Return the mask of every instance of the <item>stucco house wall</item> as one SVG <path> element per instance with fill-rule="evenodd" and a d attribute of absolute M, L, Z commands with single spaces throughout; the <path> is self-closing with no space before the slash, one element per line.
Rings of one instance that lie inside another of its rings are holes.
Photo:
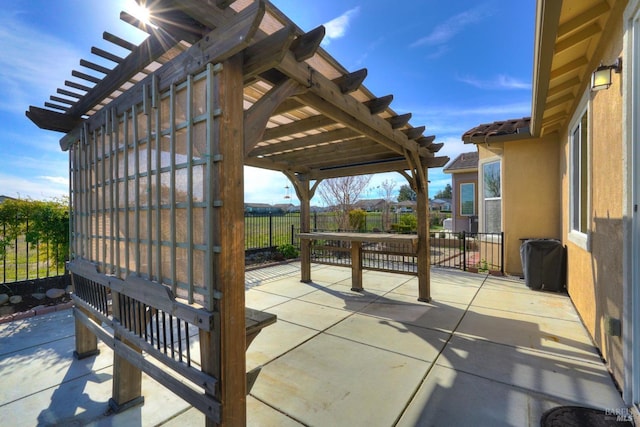
<path fill-rule="evenodd" d="M 589 165 L 591 169 L 589 191 L 589 238 L 587 250 L 576 243 L 569 236 L 570 195 L 569 128 L 565 128 L 560 137 L 562 158 L 562 237 L 567 249 L 567 271 L 568 291 L 586 327 L 608 363 L 616 381 L 621 385 L 624 379 L 622 337 L 606 334 L 607 319 L 621 320 L 623 303 L 623 199 L 623 184 L 626 174 L 623 159 L 623 130 L 622 96 L 623 86 L 620 74 L 612 73 L 612 86 L 607 90 L 587 93 L 587 105 L 590 112 L 590 140 Z M 603 41 L 602 62 L 608 64 L 623 56 L 623 23 L 619 20 L 611 24 L 616 26 L 611 38 Z"/>
<path fill-rule="evenodd" d="M 500 160 L 502 173 L 502 229 L 504 233 L 505 273 L 522 276 L 522 265 L 520 255 L 520 246 L 523 238 L 551 238 L 560 239 L 560 215 L 561 217 L 558 141 L 553 137 L 523 139 L 512 141 L 487 144 L 477 144 L 479 153 L 479 174 L 481 178 L 481 165 L 488 161 Z"/>

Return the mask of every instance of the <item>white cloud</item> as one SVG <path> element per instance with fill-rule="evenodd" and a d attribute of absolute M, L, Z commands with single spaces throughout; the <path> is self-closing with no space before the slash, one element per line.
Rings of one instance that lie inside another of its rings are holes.
<path fill-rule="evenodd" d="M 56 37 L 42 32 L 21 21 L 19 12 L 0 15 L 0 74 L 0 85 L 4 89 L 2 98 L 0 98 L 0 110 L 21 113 L 25 111 L 29 104 L 39 105 L 63 83 L 65 78 L 69 77 L 71 69 L 77 65 L 80 54 L 73 47 Z"/>
<path fill-rule="evenodd" d="M 480 89 L 493 90 L 531 90 L 531 83 L 525 82 L 509 76 L 505 74 L 500 74 L 491 80 L 481 80 L 471 76 L 458 77 L 457 80 L 463 82 Z"/>
<path fill-rule="evenodd" d="M 470 25 L 478 22 L 489 16 L 486 6 L 482 5 L 451 17 L 441 24 L 436 26 L 430 34 L 417 40 L 410 44 L 410 47 L 416 47 L 424 45 L 436 46 L 445 44 L 463 30 Z"/>
<path fill-rule="evenodd" d="M 347 11 L 338 17 L 324 24 L 326 32 L 325 37 L 322 43 L 323 45 L 327 45 L 333 40 L 338 39 L 344 36 L 353 18 L 359 15 L 360 7 L 356 7 Z"/>

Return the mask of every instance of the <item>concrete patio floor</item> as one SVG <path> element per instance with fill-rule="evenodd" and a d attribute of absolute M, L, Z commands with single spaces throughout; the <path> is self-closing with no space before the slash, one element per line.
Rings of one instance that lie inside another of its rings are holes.
<path fill-rule="evenodd" d="M 277 314 L 278 322 L 262 331 L 247 351 L 247 370 L 264 366 L 247 399 L 248 424 L 254 426 L 502 426 L 539 426 L 542 412 L 559 405 L 577 405 L 605 409 L 624 408 L 620 395 L 566 295 L 530 291 L 521 281 L 450 270 L 432 269 L 432 303 L 417 302 L 417 279 L 411 276 L 365 271 L 363 280 L 365 291 L 360 293 L 350 291 L 350 269 L 313 265 L 311 284 L 300 283 L 299 266 L 294 263 L 247 272 L 246 306 Z M 99 356 L 80 361 L 74 360 L 74 324 L 71 309 L 0 325 L 0 425 L 23 426 L 47 425 L 136 426 L 162 425 L 167 426 L 204 425 L 204 416 L 151 379 L 143 377 L 144 405 L 116 415 L 104 415 L 111 392 L 113 352 L 101 343 Z"/>

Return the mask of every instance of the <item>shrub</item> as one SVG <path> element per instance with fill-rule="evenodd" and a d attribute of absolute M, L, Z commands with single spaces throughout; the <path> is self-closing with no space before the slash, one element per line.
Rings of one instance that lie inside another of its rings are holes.
<path fill-rule="evenodd" d="M 361 231 L 365 231 L 366 227 L 366 217 L 367 213 L 361 209 L 354 209 L 349 212 L 349 224 L 352 230 Z"/>
<path fill-rule="evenodd" d="M 288 244 L 283 244 L 277 247 L 276 249 L 279 254 L 286 259 L 295 258 L 299 256 L 299 252 L 297 248 L 296 247 L 292 245 L 287 243 Z"/>

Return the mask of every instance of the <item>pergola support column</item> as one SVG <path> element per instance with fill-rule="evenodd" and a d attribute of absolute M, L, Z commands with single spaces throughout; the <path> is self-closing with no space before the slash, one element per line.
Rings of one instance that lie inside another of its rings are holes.
<path fill-rule="evenodd" d="M 312 187 L 307 176 L 296 175 L 287 171 L 282 172 L 288 177 L 292 184 L 300 201 L 300 233 L 306 233 L 310 232 L 310 201 L 313 197 L 318 186 L 321 180 L 316 180 Z M 311 282 L 311 241 L 307 239 L 300 239 L 301 276 L 301 281 L 306 283 Z"/>
<path fill-rule="evenodd" d="M 210 332 L 200 330 L 200 339 L 202 371 L 218 378 L 216 396 L 223 408 L 220 425 L 246 425 L 245 289 L 244 242 L 244 192 L 243 175 L 244 153 L 242 148 L 244 143 L 243 76 L 243 58 L 241 53 L 221 63 L 222 67 L 209 66 L 209 72 L 214 74 L 210 85 L 207 89 L 209 102 L 210 118 L 207 146 L 213 156 L 221 160 L 212 165 L 211 174 L 208 178 L 209 200 L 218 202 L 209 208 L 210 215 L 208 240 L 211 244 L 210 253 L 212 292 L 208 308 L 216 313 L 215 322 L 218 326 Z M 217 425 L 208 417 L 205 425 L 210 426 Z M 219 111 L 221 115 L 214 115 L 212 111 Z"/>

